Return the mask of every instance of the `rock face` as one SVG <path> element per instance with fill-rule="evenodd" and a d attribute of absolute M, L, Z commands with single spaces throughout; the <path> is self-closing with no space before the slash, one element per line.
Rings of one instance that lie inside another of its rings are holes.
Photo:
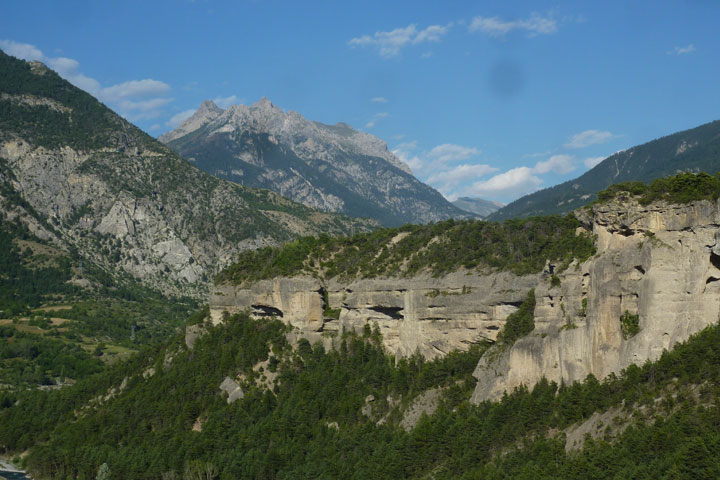
<path fill-rule="evenodd" d="M 223 312 L 248 309 L 258 316 L 275 316 L 294 326 L 298 333 L 312 341 L 320 340 L 326 332 L 360 331 L 367 325 L 378 325 L 388 352 L 402 358 L 417 351 L 428 358 L 439 357 L 454 349 L 467 349 L 470 344 L 484 340 L 494 341 L 509 314 L 515 311 L 531 288 L 535 288 L 535 330 L 510 346 L 494 345 L 481 359 L 474 374 L 478 381 L 473 397 L 474 402 L 497 398 L 521 385 L 531 387 L 543 377 L 559 383 L 581 381 L 591 374 L 600 379 L 632 365 L 659 358 L 661 352 L 720 319 L 720 204 L 704 201 L 681 206 L 661 204 L 642 206 L 627 199 L 576 212 L 582 223 L 596 238 L 598 254 L 581 264 L 574 262 L 560 273 L 551 263 L 540 274 L 518 277 L 506 272 L 487 273 L 457 272 L 441 278 L 426 277 L 343 280 L 336 278 L 323 282 L 314 278 L 281 278 L 239 286 L 217 285 L 210 299 L 212 317 L 218 322 Z M 630 319 L 637 315 L 639 332 L 632 336 L 623 330 L 621 319 L 626 312 Z M 337 318 L 330 313 L 338 308 Z"/>
<path fill-rule="evenodd" d="M 244 397 L 244 393 L 242 389 L 238 383 L 234 380 L 226 376 L 221 384 L 220 383 L 219 389 L 228 394 L 227 403 L 230 404 L 235 403 L 235 401 Z"/>
<path fill-rule="evenodd" d="M 517 309 L 529 290 L 539 282 L 539 274 L 519 277 L 506 272 L 483 275 L 465 272 L 457 272 L 441 278 L 422 276 L 405 279 L 369 279 L 350 281 L 333 279 L 325 283 L 310 277 L 282 278 L 262 281 L 246 286 L 217 285 L 210 299 L 211 315 L 215 323 L 221 321 L 223 313 L 248 310 L 257 317 L 266 316 L 276 317 L 289 324 L 311 340 L 319 339 L 323 333 L 330 334 L 346 331 L 362 332 L 365 325 L 378 326 L 383 337 L 384 346 L 393 354 L 399 357 L 409 356 L 417 351 L 428 358 L 442 356 L 455 349 L 465 350 L 472 344 L 487 340 L 494 341 L 506 317 Z"/>
<path fill-rule="evenodd" d="M 720 252 L 718 241 L 720 220 L 720 205 L 703 201 L 684 206 L 654 205 L 646 207 L 630 202 L 612 203 L 595 207 L 592 214 L 580 212 L 597 237 L 598 254 L 581 265 L 574 265 L 558 275 L 562 284 L 554 287 L 545 282 L 536 286 L 535 331 L 516 342 L 513 346 L 482 358 L 474 374 L 478 381 L 473 397 L 474 402 L 499 398 L 504 391 L 510 391 L 522 384 L 532 386 L 543 377 L 559 383 L 580 381 L 590 374 L 600 379 L 634 364 L 656 359 L 667 349 L 708 325 L 718 322 L 720 314 Z M 625 312 L 639 317 L 639 333 L 633 336 L 624 335 L 620 319 Z"/>
<path fill-rule="evenodd" d="M 265 98 L 250 106 L 236 105 L 223 110 L 207 99 L 195 114 L 170 133 L 162 135 L 159 139 L 209 173 L 246 186 L 266 188 L 307 206 L 324 211 L 339 212 L 353 216 L 374 218 L 386 225 L 397 225 L 405 223 L 424 223 L 451 218 L 467 218 L 471 216 L 453 206 L 436 191 L 416 179 L 407 165 L 389 151 L 385 142 L 369 134 L 357 131 L 346 124 L 327 125 L 310 121 L 293 111 L 283 111 Z"/>

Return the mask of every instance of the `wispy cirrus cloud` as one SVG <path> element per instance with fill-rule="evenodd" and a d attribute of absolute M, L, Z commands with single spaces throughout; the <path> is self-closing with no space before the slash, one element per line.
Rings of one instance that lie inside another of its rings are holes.
<path fill-rule="evenodd" d="M 213 99 L 214 103 L 221 108 L 225 109 L 233 105 L 237 105 L 238 104 L 243 103 L 244 99 L 238 98 L 237 95 L 231 95 L 226 97 L 217 97 Z"/>
<path fill-rule="evenodd" d="M 570 137 L 566 143 L 564 144 L 565 148 L 574 149 L 584 148 L 592 145 L 604 143 L 617 136 L 609 131 L 604 131 L 593 129 L 581 132 Z"/>
<path fill-rule="evenodd" d="M 483 33 L 493 37 L 502 37 L 514 31 L 525 31 L 530 37 L 534 36 L 552 34 L 558 32 L 558 23 L 551 15 L 543 16 L 537 13 L 532 13 L 529 17 L 524 19 L 506 20 L 496 16 L 490 17 L 477 16 L 473 18 L 468 26 L 468 31 Z"/>
<path fill-rule="evenodd" d="M 369 100 L 373 103 L 388 103 L 388 100 L 384 97 L 378 96 L 380 97 L 374 97 Z"/>
<path fill-rule="evenodd" d="M 672 49 L 666 52 L 667 55 L 673 55 L 677 56 L 690 54 L 696 51 L 696 49 L 693 43 L 691 43 L 686 46 L 682 47 L 683 46 L 676 46 Z"/>
<path fill-rule="evenodd" d="M 370 129 L 375 127 L 376 123 L 380 120 L 389 116 L 389 113 L 385 112 L 381 112 L 374 114 L 371 119 L 365 124 L 365 128 Z"/>
<path fill-rule="evenodd" d="M 476 147 L 469 147 L 453 144 L 442 144 L 435 147 L 428 152 L 428 157 L 442 163 L 446 163 L 454 161 L 465 160 L 473 156 L 475 156 L 481 153 Z"/>
<path fill-rule="evenodd" d="M 174 115 L 167 121 L 165 125 L 173 129 L 177 127 L 185 120 L 189 118 L 194 114 L 196 110 L 190 109 L 178 113 Z"/>
<path fill-rule="evenodd" d="M 411 24 L 406 27 L 397 28 L 390 31 L 378 31 L 371 35 L 364 35 L 350 39 L 347 44 L 352 47 L 375 47 L 378 51 L 379 55 L 384 58 L 391 58 L 399 55 L 402 49 L 411 45 L 416 45 L 429 42 L 439 42 L 443 36 L 449 32 L 454 24 L 450 23 L 445 25 L 432 25 L 420 30 L 416 24 Z"/>
<path fill-rule="evenodd" d="M 104 86 L 97 80 L 82 73 L 78 61 L 71 58 L 46 56 L 40 49 L 33 45 L 5 39 L 0 41 L 0 48 L 10 55 L 29 61 L 40 61 L 45 63 L 60 75 L 74 85 L 86 91 L 118 111 L 118 113 L 132 121 L 135 121 L 158 117 L 164 114 L 164 107 L 173 101 L 173 98 L 163 96 L 171 90 L 171 86 L 162 81 L 151 79 L 132 80 L 109 86 Z"/>
<path fill-rule="evenodd" d="M 583 162 L 586 168 L 591 169 L 593 168 L 601 162 L 608 157 L 599 156 L 597 157 L 590 157 L 586 158 Z"/>

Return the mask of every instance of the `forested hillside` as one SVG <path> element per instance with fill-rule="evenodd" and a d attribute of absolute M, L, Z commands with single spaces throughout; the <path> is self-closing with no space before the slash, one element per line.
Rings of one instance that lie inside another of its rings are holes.
<path fill-rule="evenodd" d="M 409 225 L 398 228 L 388 228 L 349 237 L 305 237 L 276 248 L 267 248 L 240 254 L 236 262 L 217 277 L 216 282 L 228 281 L 235 284 L 278 276 L 308 274 L 328 278 L 336 276 L 351 277 L 404 276 L 425 272 L 437 276 L 461 269 L 488 269 L 509 270 L 519 275 L 541 271 L 547 259 L 567 264 L 574 258 L 584 260 L 594 253 L 593 240 L 586 235 L 576 233 L 581 223 L 570 215 L 565 217 L 552 216 L 504 222 L 464 221 L 451 220 L 423 226 Z"/>
<path fill-rule="evenodd" d="M 187 298 L 168 298 L 139 284 L 130 277 L 113 276 L 91 262 L 82 259 L 75 250 L 66 251 L 35 236 L 19 220 L 9 220 L 0 211 L 0 383 L 3 389 L 13 390 L 60 384 L 74 381 L 101 370 L 104 364 L 129 355 L 143 346 L 162 342 L 172 335 L 198 307 L 195 301 Z"/>
<path fill-rule="evenodd" d="M 19 452 L 35 444 L 25 462 L 37 478 L 93 478 L 104 463 L 112 478 L 423 478 L 656 478 L 679 479 L 716 478 L 720 473 L 718 425 L 720 421 L 720 354 L 715 346 L 720 340 L 720 327 L 711 327 L 653 363 L 630 369 L 601 383 L 592 377 L 572 387 L 541 382 L 531 392 L 521 388 L 497 402 L 472 406 L 467 401 L 473 381 L 470 375 L 482 348 L 429 363 L 416 357 L 396 363 L 379 348 L 376 333 L 345 337 L 336 352 L 301 341 L 295 350 L 286 343 L 282 322 L 236 316 L 202 336 L 189 351 L 179 338 L 161 347 L 153 348 L 103 374 L 61 391 L 5 394 L 0 412 L 0 442 L 8 452 Z M 416 395 L 430 387 L 442 387 L 440 407 L 408 431 L 398 426 L 401 412 Z M 566 436 L 573 432 L 572 424 L 589 420 L 595 412 L 607 412 L 578 450 L 566 449 Z M 238 379 L 246 395 L 230 405 L 218 387 L 225 376 Z M 363 410 L 369 398 L 376 399 L 369 410 Z"/>

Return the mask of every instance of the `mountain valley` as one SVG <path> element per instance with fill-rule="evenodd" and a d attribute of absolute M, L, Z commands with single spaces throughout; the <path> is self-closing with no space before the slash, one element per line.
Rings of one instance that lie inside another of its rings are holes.
<path fill-rule="evenodd" d="M 454 205 L 415 178 L 382 140 L 343 124 L 325 125 L 282 110 L 267 100 L 222 109 L 209 100 L 177 128 L 157 141 L 41 63 L 21 61 L 0 51 L 0 340 L 0 456 L 40 479 L 99 479 L 374 478 L 453 479 L 720 478 L 720 447 L 720 175 L 717 171 L 718 121 L 614 154 L 577 180 L 505 205 L 463 197 Z"/>

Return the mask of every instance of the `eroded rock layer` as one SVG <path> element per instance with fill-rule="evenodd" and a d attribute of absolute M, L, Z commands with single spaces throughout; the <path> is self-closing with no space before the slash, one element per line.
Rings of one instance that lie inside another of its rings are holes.
<path fill-rule="evenodd" d="M 283 278 L 261 281 L 245 287 L 218 286 L 210 299 L 211 313 L 215 322 L 220 321 L 224 311 L 233 312 L 248 309 L 256 316 L 277 316 L 310 338 L 346 331 L 362 331 L 366 325 L 379 327 L 385 347 L 396 356 L 408 356 L 418 351 L 427 358 L 443 355 L 455 349 L 466 350 L 471 344 L 487 340 L 494 341 L 506 317 L 517 309 L 529 289 L 539 282 L 540 275 L 518 277 L 506 272 L 483 275 L 465 272 L 457 272 L 440 278 L 421 276 L 400 279 L 392 278 L 345 281 L 335 279 L 325 282 L 309 277 Z"/>
<path fill-rule="evenodd" d="M 499 398 L 504 391 L 511 391 L 522 384 L 532 386 L 543 377 L 553 381 L 569 383 L 582 380 L 591 374 L 600 379 L 634 364 L 657 359 L 665 349 L 669 349 L 705 327 L 718 321 L 720 310 L 720 248 L 718 241 L 720 210 L 717 203 L 705 201 L 683 206 L 653 205 L 645 207 L 631 202 L 616 202 L 595 207 L 591 214 L 580 212 L 597 237 L 598 254 L 581 265 L 574 265 L 559 274 L 560 286 L 542 282 L 536 286 L 535 330 L 509 348 L 499 348 L 481 360 L 474 374 L 479 381 L 473 396 L 474 401 Z M 628 322 L 637 319 L 638 333 L 623 331 L 623 315 Z"/>

